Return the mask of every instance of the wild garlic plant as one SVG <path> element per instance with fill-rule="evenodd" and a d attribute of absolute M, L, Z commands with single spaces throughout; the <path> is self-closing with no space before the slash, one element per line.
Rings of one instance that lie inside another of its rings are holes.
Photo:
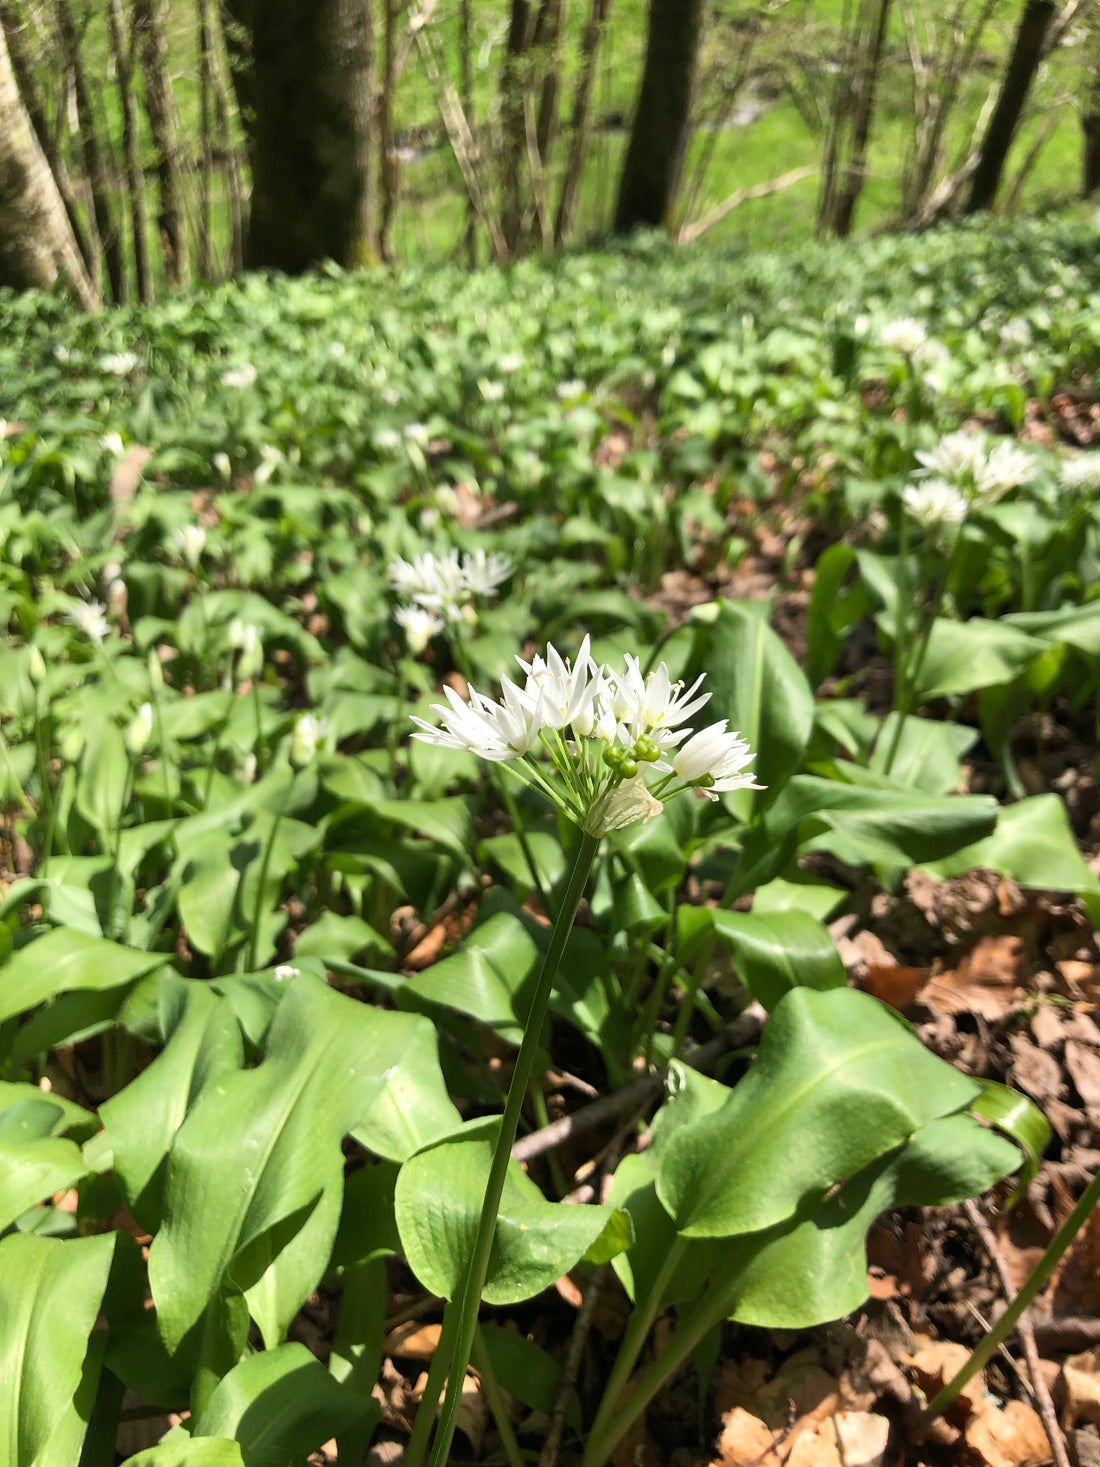
<path fill-rule="evenodd" d="M 468 703 L 446 686 L 447 705 L 433 704 L 440 726 L 414 715 L 417 739 L 445 748 L 468 752 L 499 766 L 545 796 L 561 815 L 578 827 L 581 836 L 538 974 L 500 1124 L 494 1139 L 489 1174 L 475 1238 L 462 1286 L 445 1307 L 442 1346 L 436 1353 L 406 1456 L 409 1467 L 419 1467 L 446 1377 L 442 1413 L 429 1458 L 431 1467 L 445 1467 L 455 1429 L 511 1153 L 558 967 L 603 835 L 659 814 L 668 800 L 693 789 L 714 801 L 724 792 L 756 786 L 749 767 L 755 755 L 723 718 L 696 732 L 688 723 L 710 699 L 701 674 L 688 689 L 673 681 L 665 662 L 644 676 L 638 658 L 627 655 L 623 669 L 595 663 L 586 634 L 574 658 L 565 657 L 552 645 L 529 661 L 516 657 L 524 676 L 522 683 L 503 677 L 501 699 L 494 701 L 470 687 Z"/>

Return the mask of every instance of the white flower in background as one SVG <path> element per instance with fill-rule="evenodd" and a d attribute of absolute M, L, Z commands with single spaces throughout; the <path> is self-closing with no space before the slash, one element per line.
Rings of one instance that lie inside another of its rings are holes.
<path fill-rule="evenodd" d="M 1032 342 L 1032 332 L 1030 322 L 1024 317 L 1013 317 L 1006 321 L 1001 328 L 999 346 L 1002 353 L 1006 354 L 1026 349 Z"/>
<path fill-rule="evenodd" d="M 458 494 L 451 486 L 443 485 L 436 492 L 436 506 L 440 513 L 454 519 L 458 514 L 461 504 Z"/>
<path fill-rule="evenodd" d="M 327 732 L 327 723 L 309 712 L 300 716 L 296 721 L 292 735 L 290 751 L 290 761 L 297 768 L 303 768 L 312 762 Z"/>
<path fill-rule="evenodd" d="M 286 982 L 300 976 L 300 970 L 289 964 L 280 964 L 273 969 L 272 975 L 276 982 Z"/>
<path fill-rule="evenodd" d="M 572 379 L 560 383 L 556 390 L 557 398 L 563 402 L 577 401 L 584 395 L 587 389 L 584 379 Z"/>
<path fill-rule="evenodd" d="M 237 367 L 231 368 L 223 372 L 220 379 L 221 385 L 229 388 L 238 390 L 248 388 L 256 382 L 258 375 L 257 368 L 251 363 L 246 362 Z"/>
<path fill-rule="evenodd" d="M 504 383 L 495 380 L 479 379 L 478 386 L 485 401 L 491 403 L 500 401 L 504 395 Z"/>
<path fill-rule="evenodd" d="M 101 370 L 107 373 L 121 377 L 128 376 L 140 365 L 140 358 L 134 353 L 130 351 L 122 351 L 115 353 L 109 353 L 100 357 L 99 364 Z"/>
<path fill-rule="evenodd" d="M 448 686 L 444 687 L 448 706 L 432 705 L 443 725 L 438 728 L 415 716 L 418 739 L 509 765 L 519 778 L 549 797 L 558 808 L 593 836 L 658 813 L 664 801 L 687 788 L 700 788 L 711 800 L 724 791 L 756 786 L 746 767 L 753 758 L 745 742 L 721 720 L 698 733 L 678 726 L 706 703 L 709 693 L 698 694 L 701 677 L 687 690 L 672 682 L 665 663 L 644 677 L 637 659 L 628 656 L 625 671 L 594 664 L 586 636 L 573 662 L 548 645 L 545 655 L 518 661 L 526 676 L 523 688 L 504 677 L 501 702 L 495 703 L 471 687 L 467 704 Z M 646 765 L 652 768 L 653 783 L 644 780 Z M 668 763 L 660 756 L 676 748 Z"/>
<path fill-rule="evenodd" d="M 669 340 L 663 348 L 661 359 L 663 367 L 668 368 L 672 366 L 675 361 L 677 352 L 677 342 L 674 340 Z"/>
<path fill-rule="evenodd" d="M 941 479 L 926 479 L 906 487 L 902 496 L 905 509 L 921 527 L 931 530 L 949 524 L 960 523 L 965 519 L 969 506 L 967 499 L 956 487 Z"/>
<path fill-rule="evenodd" d="M 228 454 L 223 451 L 219 451 L 214 454 L 212 460 L 213 466 L 217 472 L 226 482 L 230 481 L 232 473 L 232 468 L 231 461 Z"/>
<path fill-rule="evenodd" d="M 124 740 L 127 751 L 134 757 L 140 756 L 147 746 L 153 730 L 153 712 L 151 703 L 145 701 L 139 707 L 136 713 L 127 726 L 124 733 Z"/>
<path fill-rule="evenodd" d="M 441 521 L 441 511 L 436 505 L 424 506 L 419 515 L 419 525 L 424 534 L 430 534 L 437 528 Z"/>
<path fill-rule="evenodd" d="M 156 693 L 164 684 L 163 666 L 159 653 L 155 647 L 150 647 L 147 657 L 147 675 L 151 689 Z"/>
<path fill-rule="evenodd" d="M 1094 450 L 1063 461 L 1060 472 L 1062 485 L 1070 490 L 1085 491 L 1100 490 L 1100 452 Z"/>
<path fill-rule="evenodd" d="M 385 427 L 377 430 L 373 436 L 374 446 L 384 452 L 393 452 L 401 445 L 401 436 L 392 428 Z"/>
<path fill-rule="evenodd" d="M 124 442 L 120 433 L 116 431 L 109 431 L 99 437 L 99 446 L 103 451 L 116 457 L 121 456 L 125 450 Z"/>
<path fill-rule="evenodd" d="M 108 583 L 105 591 L 106 599 L 106 608 L 113 617 L 120 618 L 125 614 L 128 598 L 127 586 L 121 577 L 116 577 Z"/>
<path fill-rule="evenodd" d="M 398 607 L 394 612 L 395 620 L 403 628 L 409 652 L 414 656 L 418 656 L 424 652 L 432 638 L 444 630 L 444 620 L 427 608 L 415 603 L 411 605 Z"/>
<path fill-rule="evenodd" d="M 387 405 L 392 407 L 397 405 L 400 400 L 400 394 L 398 390 L 392 387 L 384 389 L 381 393 L 382 400 Z"/>
<path fill-rule="evenodd" d="M 409 561 L 397 556 L 387 568 L 387 577 L 396 591 L 425 608 L 439 613 L 447 620 L 456 621 L 466 616 L 471 596 L 490 596 L 515 568 L 508 557 L 477 550 L 460 558 L 457 550 L 452 549 L 440 557 L 426 552 Z"/>
<path fill-rule="evenodd" d="M 403 430 L 403 436 L 407 442 L 414 444 L 422 449 L 426 448 L 429 442 L 429 434 L 425 424 L 418 422 L 413 422 L 406 425 Z"/>
<path fill-rule="evenodd" d="M 346 354 L 347 349 L 345 344 L 341 341 L 334 341 L 329 344 L 328 350 L 329 356 L 334 360 L 341 360 Z"/>
<path fill-rule="evenodd" d="M 230 649 L 239 652 L 236 670 L 237 681 L 242 682 L 256 678 L 263 668 L 263 648 L 261 630 L 257 625 L 234 618 L 229 625 L 227 638 Z"/>
<path fill-rule="evenodd" d="M 52 354 L 56 362 L 62 365 L 66 364 L 72 359 L 72 353 L 70 349 L 63 345 L 59 344 L 54 346 L 52 350 Z"/>
<path fill-rule="evenodd" d="M 894 350 L 912 357 L 924 344 L 927 339 L 927 331 L 923 322 L 913 317 L 906 316 L 883 323 L 879 329 L 879 340 L 881 345 L 889 350 Z"/>
<path fill-rule="evenodd" d="M 524 366 L 524 357 L 518 353 L 505 353 L 497 361 L 497 370 L 503 374 L 508 375 L 518 372 Z"/>
<path fill-rule="evenodd" d="M 959 430 L 944 436 L 932 450 L 918 451 L 915 456 L 922 467 L 917 471 L 918 475 L 933 475 L 953 481 L 969 479 L 973 481 L 985 466 L 987 456 L 984 435 Z"/>
<path fill-rule="evenodd" d="M 171 546 L 186 562 L 192 569 L 196 567 L 201 557 L 207 538 L 206 530 L 200 525 L 192 523 L 176 529 L 171 536 Z"/>
<path fill-rule="evenodd" d="M 1015 442 L 1006 440 L 998 444 L 989 454 L 986 462 L 976 474 L 976 487 L 979 494 L 995 497 L 1015 487 L 1030 482 L 1037 472 L 1037 464 L 1033 454 Z"/>
<path fill-rule="evenodd" d="M 277 468 L 286 462 L 285 457 L 281 451 L 272 445 L 263 442 L 259 448 L 259 462 L 253 474 L 254 483 L 260 485 L 267 483 L 271 478 Z"/>
<path fill-rule="evenodd" d="M 255 753 L 249 753 L 245 758 L 237 775 L 238 781 L 244 785 L 248 785 L 254 782 L 257 770 L 257 759 Z"/>
<path fill-rule="evenodd" d="M 109 626 L 105 616 L 105 606 L 96 600 L 91 602 L 76 602 L 65 616 L 65 620 L 81 632 L 97 645 L 101 645 L 109 630 Z"/>
<path fill-rule="evenodd" d="M 462 562 L 462 575 L 465 586 L 471 595 L 489 596 L 512 575 L 514 568 L 513 562 L 508 556 L 496 553 L 488 554 L 480 548 L 465 555 Z"/>

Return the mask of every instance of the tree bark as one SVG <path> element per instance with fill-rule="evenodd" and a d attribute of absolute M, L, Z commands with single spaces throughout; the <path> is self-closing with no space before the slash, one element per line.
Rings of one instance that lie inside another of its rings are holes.
<path fill-rule="evenodd" d="M 130 209 L 133 253 L 139 300 L 146 305 L 152 303 L 154 296 L 153 281 L 147 234 L 147 213 L 144 186 L 144 177 L 139 154 L 136 108 L 133 89 L 134 53 L 132 31 L 129 37 L 125 34 L 121 0 L 109 0 L 107 18 L 122 113 L 122 143 Z"/>
<path fill-rule="evenodd" d="M 165 0 L 134 0 L 134 27 L 138 36 L 147 110 L 157 156 L 156 166 L 160 195 L 159 229 L 164 256 L 166 278 L 171 286 L 185 284 L 189 274 L 187 238 L 183 207 L 183 185 L 178 120 L 168 72 L 168 52 L 165 28 Z"/>
<path fill-rule="evenodd" d="M 79 37 L 68 0 L 56 0 L 55 13 L 66 67 L 71 77 L 79 127 L 79 144 L 92 203 L 92 215 L 106 269 L 112 299 L 119 304 L 126 300 L 126 273 L 120 235 L 110 200 L 107 174 L 101 153 L 99 131 L 93 111 L 84 68 Z"/>
<path fill-rule="evenodd" d="M 388 263 L 393 261 L 392 228 L 400 191 L 400 170 L 396 155 L 393 119 L 396 76 L 396 35 L 398 0 L 382 0 L 383 22 L 381 84 L 377 113 L 380 201 L 377 246 L 379 257 Z"/>
<path fill-rule="evenodd" d="M 1044 38 L 1057 10 L 1056 0 L 1025 0 L 1012 52 L 997 101 L 982 142 L 965 211 L 969 214 L 990 208 L 994 202 L 1008 153 L 1015 136 L 1031 85 L 1043 55 Z"/>
<path fill-rule="evenodd" d="M 1082 111 L 1081 123 L 1083 136 L 1083 166 L 1082 189 L 1084 198 L 1089 198 L 1100 189 L 1100 13 L 1094 11 L 1090 20 L 1089 52 L 1090 76 L 1088 90 Z"/>
<path fill-rule="evenodd" d="M 614 227 L 619 234 L 640 226 L 659 227 L 668 224 L 675 202 L 690 130 L 690 118 L 704 7 L 703 0 L 650 0 L 646 58 L 634 121 L 620 180 Z"/>
<path fill-rule="evenodd" d="M 524 206 L 523 179 L 526 173 L 527 133 L 524 100 L 527 82 L 526 55 L 530 39 L 531 13 L 528 0 L 511 0 L 511 13 L 501 80 L 501 108 L 502 130 L 501 156 L 502 174 L 502 206 L 501 231 L 508 253 L 513 256 L 517 251 L 523 228 Z"/>
<path fill-rule="evenodd" d="M 843 183 L 836 198 L 832 222 L 833 232 L 841 239 L 848 237 L 857 203 L 865 182 L 867 151 L 891 0 L 877 0 L 878 12 L 875 18 L 865 65 L 861 68 L 857 81 L 857 94 L 849 155 L 844 172 Z"/>
<path fill-rule="evenodd" d="M 100 302 L 77 246 L 62 199 L 17 88 L 4 30 L 0 25 L 0 284 L 20 289 L 51 289 L 60 278 L 66 280 L 84 309 L 95 310 Z"/>
<path fill-rule="evenodd" d="M 610 9 L 611 0 L 591 0 L 591 8 L 582 41 L 574 97 L 569 154 L 560 194 L 554 233 L 556 244 L 560 246 L 572 232 L 577 199 L 591 132 L 592 101 L 595 87 L 597 54 Z"/>
<path fill-rule="evenodd" d="M 249 143 L 252 172 L 252 209 L 245 254 L 246 265 L 299 273 L 328 258 L 350 268 L 373 258 L 373 133 L 372 30 L 368 0 L 262 0 L 253 10 L 250 29 L 251 69 L 248 85 L 252 109 Z"/>

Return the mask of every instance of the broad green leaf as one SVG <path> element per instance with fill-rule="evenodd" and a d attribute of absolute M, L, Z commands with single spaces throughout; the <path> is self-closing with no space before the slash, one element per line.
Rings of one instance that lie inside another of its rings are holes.
<path fill-rule="evenodd" d="M 398 1228 L 408 1262 L 424 1286 L 450 1300 L 460 1286 L 473 1248 L 486 1187 L 497 1120 L 469 1122 L 458 1134 L 422 1150 L 405 1162 L 398 1176 L 395 1205 Z M 507 1175 L 483 1297 L 492 1304 L 514 1303 L 535 1296 L 585 1257 L 597 1262 L 608 1261 L 631 1243 L 629 1217 L 613 1207 L 549 1203 L 514 1162 Z"/>
<path fill-rule="evenodd" d="M 107 1285 L 116 1243 L 113 1235 L 65 1241 L 15 1233 L 0 1240 L 0 1459 L 9 1467 L 68 1467 L 78 1460 L 87 1424 L 88 1392 L 94 1393 L 102 1352 L 89 1350 L 89 1342 Z"/>
<path fill-rule="evenodd" d="M 307 971 L 291 981 L 268 1030 L 265 1060 L 255 1069 L 219 1074 L 204 1088 L 174 1138 L 169 1157 L 164 1202 L 165 1224 L 153 1242 L 148 1264 L 162 1337 L 173 1350 L 199 1319 L 238 1254 L 271 1228 L 307 1208 L 343 1175 L 342 1140 L 384 1090 L 422 1019 L 373 1009 L 333 991 Z M 328 1247 L 317 1246 L 314 1285 L 326 1267 Z M 236 1279 L 245 1288 L 257 1279 Z"/>
<path fill-rule="evenodd" d="M 439 1062 L 438 1038 L 434 1027 L 425 1020 L 416 1023 L 407 1037 L 401 1053 L 402 1063 L 386 1077 L 384 1085 L 352 1129 L 352 1135 L 365 1147 L 376 1155 L 391 1161 L 402 1162 L 414 1152 L 454 1131 L 462 1119 L 448 1095 Z"/>
<path fill-rule="evenodd" d="M 460 797 L 450 797 L 431 801 L 403 800 L 375 800 L 372 805 L 372 813 L 378 819 L 425 836 L 463 861 L 468 861 L 472 843 L 472 825 L 470 808 L 466 800 Z"/>
<path fill-rule="evenodd" d="M 992 1080 L 981 1079 L 982 1093 L 971 1107 L 973 1113 L 983 1117 L 1012 1140 L 1024 1151 L 1026 1160 L 1020 1175 L 1018 1187 L 1011 1200 L 1014 1205 L 1028 1183 L 1038 1172 L 1040 1161 L 1053 1135 L 1051 1124 L 1034 1103 L 1026 1096 Z"/>
<path fill-rule="evenodd" d="M 809 1219 L 764 1234 L 736 1238 L 723 1245 L 722 1266 L 737 1278 L 732 1319 L 769 1328 L 806 1328 L 840 1317 L 859 1307 L 867 1298 L 865 1236 L 873 1221 L 892 1206 L 944 1206 L 981 1193 L 1018 1166 L 1021 1157 L 1016 1148 L 966 1115 L 954 1115 L 930 1121 L 897 1149 L 846 1182 L 831 1199 L 814 1207 Z"/>
<path fill-rule="evenodd" d="M 26 1099 L 0 1112 L 0 1230 L 6 1230 L 24 1212 L 55 1193 L 70 1187 L 87 1174 L 88 1168 L 79 1148 L 74 1142 L 53 1136 L 52 1132 L 63 1118 L 62 1110 L 40 1092 L 37 1099 Z"/>
<path fill-rule="evenodd" d="M 1009 682 L 1036 656 L 1044 650 L 1043 642 L 1003 622 L 975 618 L 963 623 L 939 618 L 934 622 L 915 693 L 921 702 L 953 695 L 961 695 Z"/>
<path fill-rule="evenodd" d="M 203 1437 L 163 1443 L 127 1458 L 121 1467 L 245 1467 L 239 1443 L 223 1438 Z"/>
<path fill-rule="evenodd" d="M 868 592 L 860 579 L 846 592 L 842 588 L 856 557 L 855 549 L 845 544 L 837 543 L 828 547 L 818 558 L 814 567 L 814 580 L 809 603 L 807 627 L 807 673 L 811 686 L 816 688 L 834 668 L 844 634 L 851 625 L 867 613 L 869 606 Z"/>
<path fill-rule="evenodd" d="M 498 1325 L 487 1324 L 482 1327 L 482 1338 L 499 1385 L 531 1410 L 547 1414 L 553 1410 L 558 1391 L 560 1368 L 551 1355 L 527 1337 Z M 583 1427 L 575 1396 L 569 1410 L 570 1423 L 579 1433 Z"/>
<path fill-rule="evenodd" d="M 53 1091 L 45 1092 L 36 1085 L 26 1082 L 0 1081 L 0 1119 L 8 1108 L 26 1100 L 46 1100 L 54 1109 L 57 1115 L 52 1134 L 75 1131 L 83 1140 L 98 1128 L 98 1122 L 94 1113 L 66 1099 Z"/>
<path fill-rule="evenodd" d="M 194 1426 L 195 1437 L 231 1438 L 239 1441 L 244 1467 L 298 1467 L 309 1453 L 365 1416 L 373 1408 L 370 1399 L 340 1386 L 303 1344 L 289 1343 L 245 1358 L 220 1381 Z"/>
<path fill-rule="evenodd" d="M 499 911 L 474 929 L 458 950 L 407 981 L 400 992 L 464 1012 L 498 1031 L 502 1037 L 518 1045 L 529 1004 L 529 986 L 538 956 L 536 944 L 517 915 Z"/>
<path fill-rule="evenodd" d="M 1029 887 L 1079 893 L 1094 920 L 1100 917 L 1100 883 L 1083 861 L 1069 825 L 1064 802 L 1054 793 L 1032 797 L 1000 809 L 995 830 L 988 836 L 934 862 L 923 863 L 930 873 L 945 879 L 979 867 L 991 869 Z"/>
<path fill-rule="evenodd" d="M 910 716 L 904 719 L 901 735 L 894 755 L 889 777 L 897 783 L 939 795 L 955 790 L 965 782 L 961 761 L 977 741 L 978 731 L 959 724 L 941 722 L 935 719 Z M 880 732 L 870 762 L 870 769 L 885 775 L 886 760 L 893 747 L 898 715 L 892 712 L 886 719 Z"/>
<path fill-rule="evenodd" d="M 114 1173 L 132 1214 L 153 1233 L 161 1226 L 165 1164 L 173 1138 L 192 1104 L 205 1086 L 224 1073 L 239 1069 L 243 1059 L 240 1031 L 229 1002 L 198 981 L 179 980 L 163 987 L 160 997 L 160 1031 L 166 1046 L 150 1065 L 115 1096 L 101 1106 L 100 1111 L 114 1154 Z"/>
<path fill-rule="evenodd" d="M 826 921 L 847 898 L 847 891 L 830 884 L 808 879 L 800 879 L 802 872 L 789 879 L 778 877 L 756 889 L 753 896 L 753 914 L 762 915 L 795 909 L 806 912 L 821 922 Z"/>
<path fill-rule="evenodd" d="M 979 1086 L 924 1049 L 905 1024 L 871 996 L 844 988 L 823 992 L 794 987 L 778 1003 L 765 1029 L 755 1064 L 718 1111 L 676 1131 L 661 1156 L 657 1194 L 684 1236 L 721 1237 L 759 1231 L 794 1216 L 806 1198 L 846 1181 L 933 1118 L 962 1109 L 978 1094 Z"/>
<path fill-rule="evenodd" d="M 234 1265 L 234 1274 L 247 1283 L 243 1291 L 250 1315 L 256 1321 L 267 1349 L 272 1349 L 284 1341 L 288 1327 L 317 1282 L 319 1260 L 328 1260 L 340 1219 L 343 1178 L 337 1177 L 326 1186 L 317 1202 L 263 1233 L 239 1255 Z"/>
<path fill-rule="evenodd" d="M 757 611 L 744 603 L 722 602 L 715 622 L 698 628 L 686 676 L 705 671 L 712 697 L 700 719 L 704 722 L 726 717 L 757 754 L 752 768 L 756 780 L 768 788 L 763 792 L 738 791 L 729 798 L 741 816 L 773 801 L 802 758 L 813 725 L 813 696 L 806 677 L 775 632 Z"/>
<path fill-rule="evenodd" d="M 85 725 L 86 742 L 76 787 L 76 804 L 78 809 L 95 829 L 104 850 L 113 849 L 130 777 L 130 763 L 120 730 L 113 722 L 92 720 Z"/>
<path fill-rule="evenodd" d="M 793 908 L 771 913 L 742 913 L 716 909 L 711 912 L 716 932 L 730 953 L 736 975 L 754 998 L 770 1011 L 786 991 L 798 986 L 820 990 L 846 987 L 847 975 L 834 942 L 825 928 L 809 913 Z"/>
<path fill-rule="evenodd" d="M 324 911 L 318 919 L 299 934 L 294 949 L 296 959 L 313 956 L 319 959 L 334 958 L 347 961 L 364 956 L 371 964 L 381 959 L 393 957 L 393 947 L 383 936 L 359 917 Z"/>
<path fill-rule="evenodd" d="M 65 928 L 57 928 L 16 951 L 3 969 L 3 983 L 0 987 L 0 1020 L 19 1014 L 58 994 L 74 990 L 103 990 L 128 984 L 164 963 L 164 955 L 137 951 L 103 938 Z"/>

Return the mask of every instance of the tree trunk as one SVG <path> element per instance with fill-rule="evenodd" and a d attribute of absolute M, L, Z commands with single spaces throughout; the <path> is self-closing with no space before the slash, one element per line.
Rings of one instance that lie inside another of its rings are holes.
<path fill-rule="evenodd" d="M 377 113 L 380 201 L 377 246 L 379 257 L 388 263 L 393 261 L 392 228 L 400 191 L 400 176 L 398 160 L 396 156 L 393 120 L 396 73 L 396 35 L 398 0 L 382 0 L 383 12 L 382 79 Z"/>
<path fill-rule="evenodd" d="M 147 235 L 147 214 L 144 187 L 144 177 L 139 155 L 137 121 L 133 85 L 134 61 L 133 36 L 126 37 L 120 0 L 109 0 L 107 18 L 122 113 L 122 135 L 124 162 L 129 198 L 134 261 L 139 299 L 145 305 L 152 303 L 154 297 L 153 282 Z"/>
<path fill-rule="evenodd" d="M 1013 49 L 995 107 L 982 142 L 965 211 L 969 214 L 990 208 L 995 198 L 1009 150 L 1014 139 L 1033 79 L 1043 55 L 1043 41 L 1057 10 L 1055 0 L 1026 0 Z"/>
<path fill-rule="evenodd" d="M 1081 123 L 1083 135 L 1083 167 L 1082 190 L 1084 198 L 1089 198 L 1100 189 L 1100 13 L 1094 11 L 1090 22 L 1090 78 L 1087 96 L 1082 111 Z"/>
<path fill-rule="evenodd" d="M 857 79 L 857 94 L 849 156 L 845 167 L 843 183 L 836 198 L 832 222 L 833 231 L 839 239 L 846 238 L 850 232 L 853 215 L 866 178 L 866 157 L 891 0 L 877 0 L 878 9 L 866 61 Z"/>
<path fill-rule="evenodd" d="M 373 129 L 372 32 L 368 0 L 262 0 L 254 9 L 251 27 L 251 125 L 252 205 L 245 264 L 299 273 L 328 258 L 351 268 L 373 257 L 372 133 Z"/>
<path fill-rule="evenodd" d="M 590 13 L 582 41 L 574 98 L 569 155 L 560 193 L 555 228 L 555 243 L 560 246 L 572 232 L 576 206 L 591 130 L 592 101 L 595 87 L 597 54 L 610 9 L 611 0 L 592 0 Z"/>
<path fill-rule="evenodd" d="M 209 0 L 197 0 L 197 33 L 199 68 L 199 112 L 201 159 L 199 218 L 199 276 L 205 280 L 211 279 L 213 272 L 212 207 L 214 164 L 212 51 L 213 45 L 210 23 Z"/>
<path fill-rule="evenodd" d="M 502 141 L 501 145 L 502 187 L 501 231 L 508 253 L 513 256 L 517 251 L 523 227 L 524 207 L 523 180 L 526 174 L 527 134 L 524 100 L 527 82 L 526 54 L 528 49 L 531 18 L 529 0 L 511 0 L 511 14 L 501 80 Z"/>
<path fill-rule="evenodd" d="M 621 234 L 639 226 L 659 227 L 668 224 L 675 201 L 689 137 L 694 84 L 703 17 L 703 0 L 650 0 L 646 60 L 632 131 L 620 178 L 614 229 Z"/>
<path fill-rule="evenodd" d="M 188 277 L 188 248 L 183 206 L 182 164 L 179 143 L 179 126 L 168 71 L 168 52 L 165 28 L 165 0 L 134 0 L 134 26 L 138 37 L 148 116 L 157 156 L 156 166 L 160 195 L 159 229 L 164 256 L 166 277 L 170 285 L 177 286 L 185 283 Z"/>
<path fill-rule="evenodd" d="M 0 286 L 51 289 L 60 278 L 66 279 L 84 309 L 95 310 L 100 303 L 77 246 L 64 205 L 17 88 L 3 29 L 0 25 Z"/>
<path fill-rule="evenodd" d="M 102 251 L 112 298 L 117 304 L 126 300 L 126 272 L 119 231 L 110 202 L 108 180 L 100 149 L 99 131 L 93 111 L 83 64 L 80 41 L 68 0 L 56 0 L 55 11 L 65 64 L 71 78 L 79 127 L 79 142 L 92 202 L 92 215 Z"/>
<path fill-rule="evenodd" d="M 473 29 L 471 0 L 460 0 L 460 52 L 461 100 L 471 132 L 475 125 L 473 86 Z M 477 212 L 472 201 L 468 197 L 466 214 L 465 247 L 467 263 L 472 270 L 478 265 Z"/>

